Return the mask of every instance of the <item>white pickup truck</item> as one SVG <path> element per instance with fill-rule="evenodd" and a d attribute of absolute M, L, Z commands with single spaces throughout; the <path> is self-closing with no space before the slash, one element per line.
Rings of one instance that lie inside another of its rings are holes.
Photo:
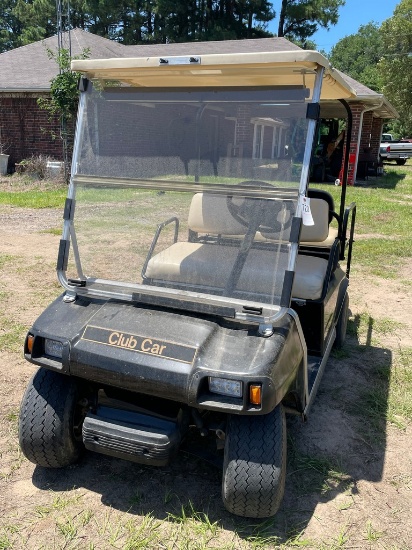
<path fill-rule="evenodd" d="M 398 165 L 404 165 L 408 158 L 412 158 L 412 142 L 405 140 L 394 140 L 392 134 L 384 133 L 381 140 L 379 157 L 381 161 L 395 160 Z"/>

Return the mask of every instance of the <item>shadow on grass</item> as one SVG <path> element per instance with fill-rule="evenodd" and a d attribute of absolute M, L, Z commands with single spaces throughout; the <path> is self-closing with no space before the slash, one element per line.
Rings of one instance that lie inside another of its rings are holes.
<path fill-rule="evenodd" d="M 356 187 L 361 187 L 381 189 L 396 189 L 397 184 L 406 178 L 406 171 L 408 170 L 408 166 L 400 167 L 392 164 L 386 163 L 384 165 L 384 175 L 380 176 L 373 176 L 369 175 L 367 179 L 356 179 Z M 399 169 L 403 170 L 404 168 L 405 172 L 399 174 Z M 392 168 L 397 168 L 398 171 L 393 171 Z"/>
<path fill-rule="evenodd" d="M 87 452 L 80 464 L 61 470 L 47 470 L 36 466 L 33 476 L 33 484 L 42 490 L 65 491 L 81 487 L 100 495 L 102 504 L 117 510 L 142 515 L 151 514 L 159 520 L 182 522 L 190 518 L 198 522 L 206 521 L 233 532 L 252 545 L 292 543 L 303 543 L 300 537 L 313 516 L 318 504 L 334 500 L 339 511 L 350 507 L 358 491 L 357 486 L 360 480 L 379 481 L 382 476 L 386 443 L 386 417 L 390 370 L 392 356 L 390 350 L 374 346 L 374 319 L 357 316 L 349 321 L 347 341 L 342 349 L 331 356 L 307 423 L 302 423 L 298 417 L 288 417 L 288 464 L 285 497 L 276 517 L 265 520 L 237 518 L 226 511 L 221 500 L 221 470 L 213 463 L 218 455 L 213 437 L 203 439 L 211 460 L 202 460 L 186 452 L 181 452 L 168 467 L 158 468 L 144 466 Z M 185 446 L 189 449 L 197 445 L 200 437 L 193 436 Z"/>

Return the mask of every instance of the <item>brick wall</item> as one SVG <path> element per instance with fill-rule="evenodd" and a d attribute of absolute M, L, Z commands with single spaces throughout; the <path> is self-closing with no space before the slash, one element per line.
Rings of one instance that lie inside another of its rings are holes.
<path fill-rule="evenodd" d="M 361 130 L 362 117 L 362 113 L 364 110 L 364 106 L 360 103 L 352 103 L 350 106 L 352 113 L 352 130 L 350 144 L 350 150 L 349 152 L 350 156 L 350 160 L 348 170 L 348 177 L 347 181 L 348 185 L 354 185 L 355 181 L 356 174 L 356 170 L 358 158 L 358 137 Z"/>
<path fill-rule="evenodd" d="M 9 162 L 9 170 L 17 163 L 24 159 L 32 156 L 45 155 L 49 156 L 56 160 L 62 160 L 63 153 L 62 142 L 60 138 L 60 125 L 57 119 L 50 121 L 48 112 L 39 108 L 37 104 L 37 97 L 32 94 L 0 94 L 0 117 L 1 139 L 7 146 L 6 153 L 10 155 Z"/>
<path fill-rule="evenodd" d="M 371 138 L 370 142 L 371 152 L 374 158 L 378 159 L 380 147 L 381 137 L 384 120 L 380 118 L 373 118 L 371 132 Z"/>
<path fill-rule="evenodd" d="M 363 118 L 362 131 L 359 150 L 362 152 L 366 152 L 370 150 L 371 133 L 372 131 L 373 115 L 371 111 L 366 111 L 368 112 L 364 112 Z"/>

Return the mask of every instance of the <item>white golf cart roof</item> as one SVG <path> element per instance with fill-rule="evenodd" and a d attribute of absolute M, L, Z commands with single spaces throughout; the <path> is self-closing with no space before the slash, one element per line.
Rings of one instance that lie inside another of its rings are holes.
<path fill-rule="evenodd" d="M 72 70 L 82 73 L 90 79 L 111 81 L 116 80 L 135 87 L 158 87 L 162 88 L 207 87 L 292 86 L 303 86 L 313 89 L 316 70 L 322 66 L 325 70 L 320 100 L 332 100 L 356 97 L 356 93 L 331 65 L 327 59 L 318 52 L 306 50 L 295 50 L 291 51 L 232 54 L 213 54 L 184 56 L 133 58 L 119 58 L 92 60 L 72 60 Z M 195 42 L 192 49 L 196 52 Z"/>

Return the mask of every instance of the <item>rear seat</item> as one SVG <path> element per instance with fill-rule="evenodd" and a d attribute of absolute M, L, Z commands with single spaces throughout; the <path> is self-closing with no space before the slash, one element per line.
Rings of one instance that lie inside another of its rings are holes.
<path fill-rule="evenodd" d="M 237 241 L 246 234 L 246 227 L 234 219 L 227 206 L 226 196 L 198 193 L 193 197 L 189 212 L 188 223 L 191 234 L 196 236 L 192 242 L 177 242 L 149 259 L 143 277 L 145 281 L 153 284 L 174 282 L 180 286 L 220 289 L 224 288 L 239 250 L 233 243 L 234 237 Z M 287 269 L 288 254 L 257 248 L 250 248 L 236 287 L 236 291 L 248 294 L 267 294 L 269 289 L 282 287 L 283 281 L 274 281 L 275 261 L 283 262 L 283 269 Z M 299 254 L 297 259 L 292 294 L 294 298 L 315 300 L 321 297 L 329 261 L 315 256 Z M 312 216 L 315 222 L 315 226 L 302 226 L 301 239 L 311 243 L 321 243 L 327 239 L 329 226 L 329 207 L 326 201 L 319 199 L 311 199 Z M 201 235 L 217 238 L 217 242 L 197 241 Z M 265 235 L 257 235 L 254 239 L 264 242 L 274 242 Z M 227 238 L 229 244 L 220 244 L 219 239 Z"/>
<path fill-rule="evenodd" d="M 310 247 L 315 246 L 330 249 L 338 237 L 338 228 L 333 227 L 329 227 L 327 238 L 322 241 L 318 241 L 316 242 L 311 239 L 306 239 L 305 232 L 301 237 L 300 241 L 300 245 L 306 247 Z M 316 199 L 321 199 L 327 203 L 329 208 L 329 225 L 333 218 L 332 212 L 334 212 L 334 201 L 332 195 L 326 191 L 318 189 L 313 189 L 309 188 L 308 192 L 308 196 L 311 201 L 312 208 L 316 208 Z M 316 217 L 317 221 L 320 218 Z"/>

